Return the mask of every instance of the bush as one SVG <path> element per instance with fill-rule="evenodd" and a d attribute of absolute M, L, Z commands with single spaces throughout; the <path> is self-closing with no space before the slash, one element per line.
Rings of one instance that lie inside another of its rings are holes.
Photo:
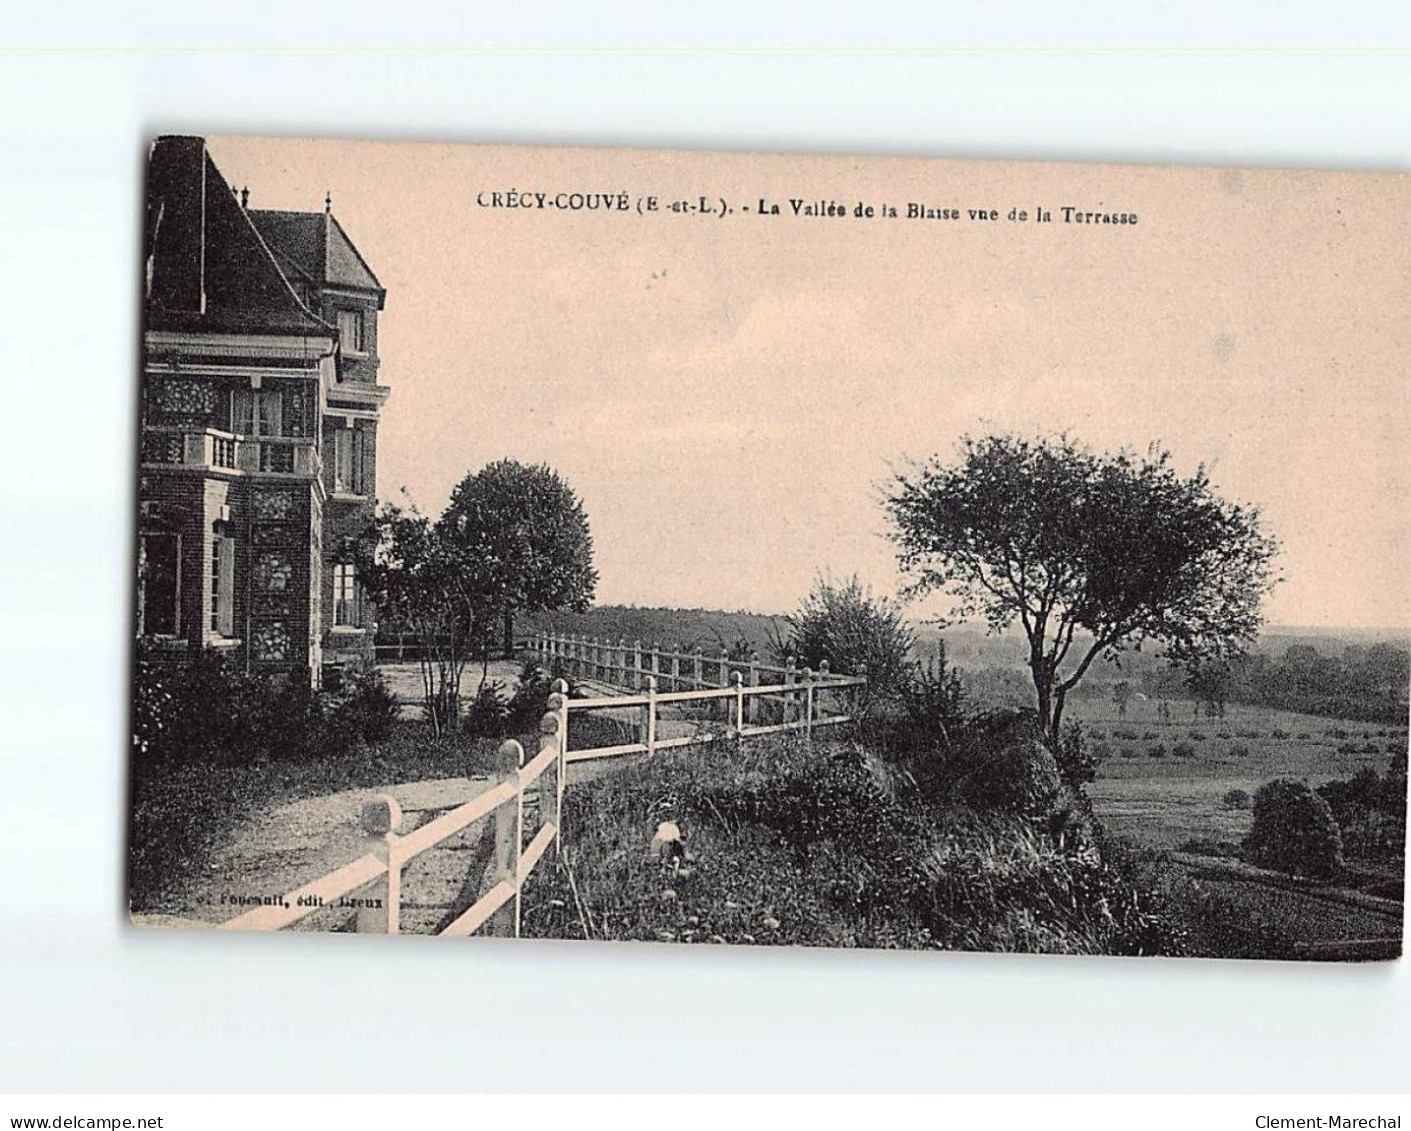
<path fill-rule="evenodd" d="M 817 579 L 811 592 L 788 619 L 788 640 L 775 642 L 775 651 L 794 655 L 798 664 L 818 670 L 825 659 L 834 672 L 857 673 L 865 663 L 870 691 L 883 695 L 897 692 L 907 681 L 914 635 L 905 620 L 900 606 L 883 597 L 876 597 L 855 576 L 843 584 L 824 576 Z"/>
<path fill-rule="evenodd" d="M 548 700 L 554 678 L 549 670 L 532 659 L 522 664 L 515 691 L 508 702 L 506 726 L 511 733 L 520 734 L 536 732 L 540 721 L 548 708 Z"/>
<path fill-rule="evenodd" d="M 935 659 L 924 666 L 918 662 L 900 685 L 898 690 L 905 717 L 904 725 L 894 728 L 897 732 L 894 737 L 907 746 L 924 750 L 945 749 L 962 740 L 967 721 L 966 696 L 958 673 L 948 664 L 944 642 L 939 642 Z"/>
<path fill-rule="evenodd" d="M 1193 746 L 1185 742 L 1177 742 L 1172 749 L 1172 756 L 1180 758 L 1190 758 L 1194 757 L 1195 751 Z"/>
<path fill-rule="evenodd" d="M 480 686 L 475 697 L 464 711 L 462 726 L 465 733 L 472 738 L 502 738 L 508 731 L 509 708 L 504 695 L 504 683 L 492 679 Z"/>
<path fill-rule="evenodd" d="M 1132 741 L 1136 740 L 1141 736 L 1134 730 L 1113 728 L 1112 733 L 1114 738 L 1123 740 Z"/>
<path fill-rule="evenodd" d="M 1288 740 L 1291 736 L 1289 732 L 1280 728 L 1275 728 L 1270 731 L 1270 737 L 1276 740 L 1284 741 Z"/>
<path fill-rule="evenodd" d="M 1232 810 L 1247 810 L 1251 808 L 1252 801 L 1251 796 L 1246 790 L 1235 788 L 1227 791 L 1223 796 L 1222 800 L 1225 808 Z"/>
<path fill-rule="evenodd" d="M 1040 816 L 1048 813 L 1056 800 L 1063 779 L 1057 759 L 1039 737 L 1037 720 L 1027 712 L 999 711 L 976 721 L 964 751 L 952 763 L 952 798 L 977 810 L 997 811 L 1024 816 Z"/>
<path fill-rule="evenodd" d="M 1139 757 L 1141 753 L 1138 747 L 1131 745 L 1124 745 L 1119 752 L 1121 757 L 1130 759 Z"/>
<path fill-rule="evenodd" d="M 1251 751 L 1248 745 L 1241 743 L 1236 743 L 1230 747 L 1229 753 L 1233 756 L 1242 758 L 1251 756 Z"/>
<path fill-rule="evenodd" d="M 1162 758 L 1166 756 L 1167 752 L 1166 748 L 1164 744 L 1159 743 L 1153 746 L 1147 748 L 1147 755 L 1152 758 Z"/>
<path fill-rule="evenodd" d="M 1243 843 L 1245 859 L 1259 866 L 1316 879 L 1333 879 L 1342 873 L 1342 842 L 1338 827 L 1327 801 L 1302 782 L 1279 778 L 1260 787 L 1253 797 L 1254 823 Z"/>
<path fill-rule="evenodd" d="M 399 716 L 400 705 L 379 669 L 371 665 L 356 667 L 345 674 L 342 687 L 334 706 L 330 720 L 370 742 L 382 741 L 389 736 Z"/>
<path fill-rule="evenodd" d="M 1160 737 L 1157 731 L 1145 731 L 1142 736 L 1143 739 L 1149 741 L 1158 739 Z"/>
<path fill-rule="evenodd" d="M 1188 735 L 1194 742 L 1203 742 L 1207 741 L 1209 736 L 1203 732 L 1193 731 Z"/>
<path fill-rule="evenodd" d="M 1056 765 L 1061 781 L 1069 789 L 1080 794 L 1084 785 L 1094 780 L 1097 766 L 1101 760 L 1095 747 L 1089 747 L 1080 724 L 1075 722 L 1064 727 L 1057 749 L 1054 753 Z"/>

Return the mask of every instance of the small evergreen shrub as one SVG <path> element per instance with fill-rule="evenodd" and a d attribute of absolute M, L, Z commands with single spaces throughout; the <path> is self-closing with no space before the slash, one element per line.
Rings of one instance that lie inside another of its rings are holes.
<path fill-rule="evenodd" d="M 1147 755 L 1152 758 L 1165 758 L 1167 751 L 1164 744 L 1159 743 L 1153 746 L 1147 748 Z"/>
<path fill-rule="evenodd" d="M 1229 753 L 1233 756 L 1242 758 L 1249 757 L 1251 753 L 1250 747 L 1243 743 L 1236 743 L 1230 747 Z"/>
<path fill-rule="evenodd" d="M 1172 748 L 1171 754 L 1175 757 L 1182 758 L 1190 758 L 1194 757 L 1195 751 L 1193 746 L 1185 742 L 1177 742 Z"/>
<path fill-rule="evenodd" d="M 1247 810 L 1251 808 L 1252 802 L 1251 794 L 1242 789 L 1234 788 L 1227 791 L 1223 796 L 1222 800 L 1225 808 L 1232 810 Z"/>
<path fill-rule="evenodd" d="M 464 710 L 462 726 L 465 733 L 472 738 L 501 738 L 508 732 L 509 708 L 504 695 L 504 683 L 491 679 L 480 686 L 475 697 Z"/>

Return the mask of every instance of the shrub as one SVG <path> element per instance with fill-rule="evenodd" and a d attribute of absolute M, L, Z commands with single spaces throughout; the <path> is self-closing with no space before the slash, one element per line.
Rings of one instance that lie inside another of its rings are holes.
<path fill-rule="evenodd" d="M 1164 744 L 1159 743 L 1153 746 L 1147 748 L 1147 755 L 1152 758 L 1162 758 L 1166 756 L 1167 752 L 1166 748 Z"/>
<path fill-rule="evenodd" d="M 1236 743 L 1231 746 L 1229 750 L 1230 755 L 1243 758 L 1251 756 L 1251 751 L 1248 745 L 1241 743 Z"/>
<path fill-rule="evenodd" d="M 967 719 L 966 696 L 958 673 L 948 664 L 944 642 L 939 642 L 935 659 L 924 666 L 918 661 L 897 688 L 906 720 L 895 735 L 904 745 L 925 750 L 946 748 L 961 740 Z"/>
<path fill-rule="evenodd" d="M 924 791 L 936 799 L 956 801 L 978 810 L 1001 812 L 1031 817 L 1045 815 L 1051 809 L 1063 782 L 1056 757 L 1040 739 L 1038 721 L 1032 712 L 1000 710 L 971 721 L 964 742 L 951 752 L 933 772 Z"/>
<path fill-rule="evenodd" d="M 506 726 L 509 731 L 516 734 L 524 734 L 536 731 L 540 721 L 548 707 L 548 700 L 554 678 L 549 670 L 533 660 L 527 660 L 521 667 L 516 688 L 508 703 Z"/>
<path fill-rule="evenodd" d="M 1313 738 L 1312 734 L 1308 732 L 1300 732 L 1297 736 L 1298 740 L 1303 741 L 1308 741 Z"/>
<path fill-rule="evenodd" d="M 1190 758 L 1194 757 L 1195 751 L 1193 746 L 1185 742 L 1179 742 L 1173 745 L 1172 752 L 1173 757 L 1184 758 Z"/>
<path fill-rule="evenodd" d="M 1243 789 L 1235 788 L 1227 791 L 1223 796 L 1222 800 L 1225 808 L 1233 810 L 1249 810 L 1252 803 L 1251 795 Z"/>
<path fill-rule="evenodd" d="M 1216 738 L 1223 740 L 1229 740 L 1233 735 L 1227 731 L 1221 730 L 1216 733 Z"/>
<path fill-rule="evenodd" d="M 330 719 L 370 742 L 382 741 L 389 736 L 399 716 L 400 705 L 379 669 L 373 666 L 359 666 L 346 673 Z"/>
<path fill-rule="evenodd" d="M 1128 729 L 1123 729 L 1113 728 L 1112 733 L 1113 737 L 1118 739 L 1130 741 L 1136 740 L 1140 737 L 1137 731 Z"/>
<path fill-rule="evenodd" d="M 1121 757 L 1126 758 L 1139 758 L 1141 751 L 1134 745 L 1124 745 L 1119 752 Z"/>
<path fill-rule="evenodd" d="M 1157 732 L 1148 730 L 1142 736 L 1143 739 L 1148 741 L 1157 739 L 1160 737 Z"/>
<path fill-rule="evenodd" d="M 504 686 L 502 682 L 491 679 L 480 686 L 475 697 L 464 711 L 462 725 L 465 733 L 472 738 L 495 738 L 504 736 L 508 731 L 509 709 L 504 696 Z"/>
<path fill-rule="evenodd" d="M 1342 843 L 1338 827 L 1327 801 L 1302 782 L 1278 778 L 1260 787 L 1253 797 L 1254 822 L 1242 845 L 1245 858 L 1256 865 L 1292 874 L 1321 879 L 1333 879 L 1342 872 Z"/>
<path fill-rule="evenodd" d="M 1054 755 L 1057 771 L 1063 784 L 1080 795 L 1084 785 L 1094 780 L 1100 759 L 1095 748 L 1089 746 L 1079 723 L 1074 722 L 1065 726 Z"/>
<path fill-rule="evenodd" d="M 1194 742 L 1203 742 L 1207 741 L 1209 736 L 1202 732 L 1198 732 L 1192 731 L 1189 736 Z"/>
<path fill-rule="evenodd" d="M 1276 740 L 1284 741 L 1288 740 L 1291 736 L 1289 732 L 1280 728 L 1275 728 L 1270 731 L 1270 737 Z"/>
<path fill-rule="evenodd" d="M 825 659 L 835 672 L 856 673 L 865 663 L 870 691 L 884 695 L 898 691 L 908 678 L 909 658 L 915 639 L 899 605 L 882 597 L 877 597 L 854 576 L 843 584 L 822 575 L 795 612 L 787 618 L 788 639 L 775 642 L 775 650 L 794 655 L 799 665 L 818 670 Z"/>

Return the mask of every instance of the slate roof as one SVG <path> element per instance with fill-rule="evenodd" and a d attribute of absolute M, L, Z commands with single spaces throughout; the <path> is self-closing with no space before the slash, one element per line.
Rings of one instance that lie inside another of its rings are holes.
<path fill-rule="evenodd" d="M 331 211 L 312 213 L 251 209 L 248 214 L 285 270 L 294 272 L 319 286 L 327 285 L 375 293 L 380 310 L 385 298 L 385 290 Z"/>
<path fill-rule="evenodd" d="M 154 141 L 149 155 L 146 231 L 146 325 L 151 330 L 267 333 L 336 336 L 336 331 L 300 300 L 266 242 L 207 152 L 203 138 L 167 136 Z"/>

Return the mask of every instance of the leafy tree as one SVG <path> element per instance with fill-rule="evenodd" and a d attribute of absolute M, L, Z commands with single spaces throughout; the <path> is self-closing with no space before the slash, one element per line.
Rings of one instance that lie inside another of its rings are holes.
<path fill-rule="evenodd" d="M 554 470 L 542 464 L 528 465 L 507 459 L 491 463 L 477 473 L 467 475 L 452 492 L 450 502 L 437 527 L 459 556 L 474 560 L 484 587 L 485 606 L 503 623 L 506 655 L 513 650 L 513 620 L 515 613 L 554 610 L 585 611 L 592 599 L 598 577 L 593 565 L 593 549 L 587 514 L 575 492 Z"/>
<path fill-rule="evenodd" d="M 840 584 L 827 576 L 819 576 L 810 593 L 787 619 L 787 637 L 774 645 L 776 651 L 793 656 L 800 665 L 818 669 L 826 659 L 833 671 L 854 674 L 865 663 L 869 689 L 880 694 L 897 691 L 909 677 L 909 654 L 914 643 L 914 634 L 904 620 L 900 606 L 884 597 L 877 597 L 855 576 Z"/>
<path fill-rule="evenodd" d="M 1112 695 L 1119 717 L 1125 717 L 1128 705 L 1134 694 L 1134 689 L 1129 681 L 1121 680 L 1113 684 Z"/>
<path fill-rule="evenodd" d="M 467 552 L 464 546 L 445 537 L 444 529 L 416 511 L 387 504 L 380 509 L 371 528 L 356 547 L 358 571 L 370 596 L 389 618 L 407 627 L 420 643 L 419 657 L 426 717 L 438 737 L 453 730 L 460 711 L 462 673 L 476 633 L 493 608 L 494 586 L 484 563 Z"/>
<path fill-rule="evenodd" d="M 1188 672 L 1186 683 L 1197 706 L 1204 705 L 1207 716 L 1211 718 L 1224 718 L 1231 687 L 1232 675 L 1230 668 L 1227 664 L 1217 662 L 1193 663 Z"/>
<path fill-rule="evenodd" d="M 912 576 L 910 595 L 942 589 L 953 597 L 959 616 L 982 617 L 995 633 L 1019 620 L 1028 642 L 1027 661 L 1047 742 L 1057 748 L 1066 697 L 1096 660 L 1156 641 L 1178 662 L 1228 655 L 1253 639 L 1259 627 L 1261 598 L 1272 587 L 1276 543 L 1263 532 L 1258 510 L 1221 501 L 1202 468 L 1189 478 L 1176 473 L 1169 453 L 1153 445 L 1144 457 L 1127 450 L 1098 454 L 1064 436 L 1031 440 L 1002 434 L 964 440 L 957 464 L 933 460 L 895 475 L 884 497 L 901 566 Z"/>

